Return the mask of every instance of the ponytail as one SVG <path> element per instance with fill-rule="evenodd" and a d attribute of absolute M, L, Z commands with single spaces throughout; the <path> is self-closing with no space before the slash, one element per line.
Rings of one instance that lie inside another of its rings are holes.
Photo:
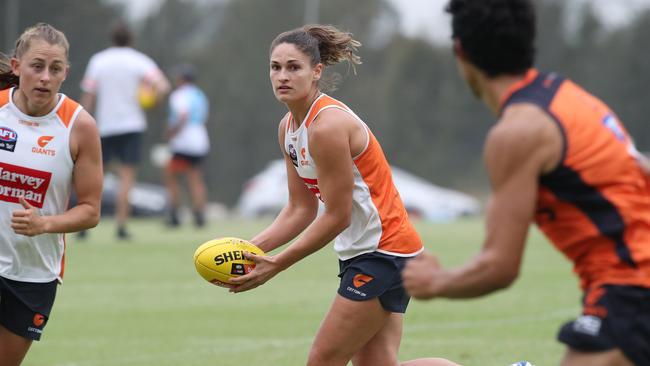
<path fill-rule="evenodd" d="M 327 66 L 339 63 L 346 60 L 354 69 L 356 64 L 361 64 L 361 59 L 356 53 L 361 43 L 353 39 L 351 33 L 343 32 L 330 25 L 319 25 L 307 25 L 302 28 L 306 32 L 318 40 L 318 48 L 320 56 L 320 62 Z"/>
<path fill-rule="evenodd" d="M 330 25 L 326 25 L 312 24 L 279 34 L 273 41 L 270 48 L 270 54 L 280 44 L 287 43 L 295 45 L 297 49 L 310 57 L 312 66 L 321 63 L 325 66 L 330 66 L 346 60 L 351 67 L 356 75 L 356 70 L 355 65 L 361 64 L 361 58 L 355 53 L 362 44 L 353 38 L 351 33 L 341 31 L 335 27 Z M 325 80 L 321 79 L 320 85 L 323 89 L 330 90 L 336 90 L 336 85 L 341 79 L 340 74 L 334 73 L 329 80 Z"/>
<path fill-rule="evenodd" d="M 286 43 L 294 44 L 298 49 L 310 57 L 313 65 L 320 63 L 326 66 L 333 65 L 346 60 L 354 69 L 354 65 L 361 64 L 361 59 L 356 52 L 361 43 L 353 39 L 350 33 L 344 32 L 331 25 L 327 25 L 311 24 L 290 31 L 284 32 L 277 36 L 273 41 L 270 48 L 271 53 L 279 44 Z"/>
<path fill-rule="evenodd" d="M 12 72 L 11 67 L 10 60 L 5 54 L 0 52 L 0 90 L 7 89 L 16 86 L 18 86 L 19 80 L 18 76 L 17 76 Z"/>

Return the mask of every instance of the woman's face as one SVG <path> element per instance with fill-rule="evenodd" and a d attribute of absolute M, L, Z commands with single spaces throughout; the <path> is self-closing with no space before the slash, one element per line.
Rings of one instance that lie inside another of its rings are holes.
<path fill-rule="evenodd" d="M 271 54 L 270 61 L 270 78 L 275 96 L 281 102 L 286 103 L 307 98 L 312 90 L 317 87 L 317 82 L 321 76 L 323 65 L 319 64 L 312 66 L 311 58 L 306 54 L 299 50 L 294 44 L 286 43 L 281 43 L 274 48 Z"/>
<path fill-rule="evenodd" d="M 34 39 L 30 42 L 29 49 L 19 58 L 12 58 L 12 72 L 19 77 L 20 81 L 19 89 L 25 98 L 29 110 L 37 112 L 45 108 L 49 108 L 54 106 L 58 100 L 57 95 L 63 82 L 67 76 L 69 68 L 65 50 L 62 46 L 50 44 L 44 40 Z"/>

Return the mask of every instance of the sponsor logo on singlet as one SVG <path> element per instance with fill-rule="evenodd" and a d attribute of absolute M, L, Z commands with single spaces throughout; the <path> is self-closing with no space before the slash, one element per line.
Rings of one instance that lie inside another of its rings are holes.
<path fill-rule="evenodd" d="M 0 150 L 3 150 L 13 152 L 15 148 L 18 136 L 18 135 L 15 131 L 11 129 L 6 127 L 0 126 Z"/>
<path fill-rule="evenodd" d="M 28 168 L 0 162 L 0 201 L 19 203 L 19 197 L 23 197 L 32 205 L 38 208 L 42 208 L 48 187 L 50 183 L 52 173 Z"/>
<path fill-rule="evenodd" d="M 301 178 L 305 183 L 307 187 L 318 199 L 322 201 L 317 179 L 313 179 L 304 177 L 301 176 Z"/>
<path fill-rule="evenodd" d="M 33 146 L 31 150 L 32 152 L 33 153 L 50 156 L 55 156 L 56 153 L 54 149 L 50 149 L 46 148 L 46 147 L 53 138 L 54 140 L 54 136 L 40 136 L 37 141 L 37 146 Z"/>

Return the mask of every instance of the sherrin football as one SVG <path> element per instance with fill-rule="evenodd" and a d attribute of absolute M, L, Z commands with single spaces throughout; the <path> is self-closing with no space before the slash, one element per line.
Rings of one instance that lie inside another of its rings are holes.
<path fill-rule="evenodd" d="M 246 259 L 243 253 L 248 252 L 258 255 L 266 255 L 263 251 L 253 244 L 243 239 L 232 237 L 225 237 L 208 241 L 197 248 L 194 254 L 194 262 L 197 272 L 207 281 L 217 286 L 226 287 L 230 285 L 229 279 L 249 273 L 255 266 L 254 262 Z"/>

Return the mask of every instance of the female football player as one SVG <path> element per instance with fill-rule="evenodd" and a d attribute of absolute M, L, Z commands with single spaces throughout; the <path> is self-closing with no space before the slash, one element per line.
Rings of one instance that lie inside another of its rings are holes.
<path fill-rule="evenodd" d="M 64 34 L 48 24 L 40 23 L 25 30 L 16 43 L 13 57 L 0 59 L 0 157 L 0 365 L 9 366 L 20 365 L 33 340 L 39 340 L 46 324 L 54 301 L 57 285 L 63 276 L 64 233 L 95 227 L 99 221 L 102 184 L 102 167 L 99 137 L 94 119 L 75 102 L 58 92 L 69 71 L 68 54 L 69 44 Z M 74 207 L 68 208 L 68 199 L 73 188 L 78 199 Z"/>
<path fill-rule="evenodd" d="M 257 263 L 254 271 L 231 281 L 238 284 L 230 289 L 234 292 L 248 291 L 264 283 L 280 272 L 334 240 L 334 248 L 339 258 L 341 280 L 337 295 L 316 336 L 308 357 L 308 365 L 344 366 L 352 359 L 353 365 L 398 365 L 398 351 L 402 333 L 403 316 L 409 301 L 401 282 L 400 272 L 407 259 L 423 251 L 420 238 L 409 221 L 406 211 L 392 180 L 390 167 L 379 144 L 365 123 L 346 105 L 322 92 L 319 84 L 325 67 L 346 60 L 353 66 L 361 62 L 355 51 L 360 44 L 349 35 L 331 26 L 309 25 L 277 35 L 270 48 L 270 79 L 276 98 L 287 106 L 288 112 L 279 123 L 279 141 L 285 159 L 288 178 L 289 201 L 274 222 L 250 241 L 268 252 L 298 237 L 292 244 L 275 256 L 247 255 Z M 423 359 L 406 362 L 402 365 L 456 365 L 443 359 Z M 319 199 L 325 206 L 324 212 L 317 217 Z"/>

